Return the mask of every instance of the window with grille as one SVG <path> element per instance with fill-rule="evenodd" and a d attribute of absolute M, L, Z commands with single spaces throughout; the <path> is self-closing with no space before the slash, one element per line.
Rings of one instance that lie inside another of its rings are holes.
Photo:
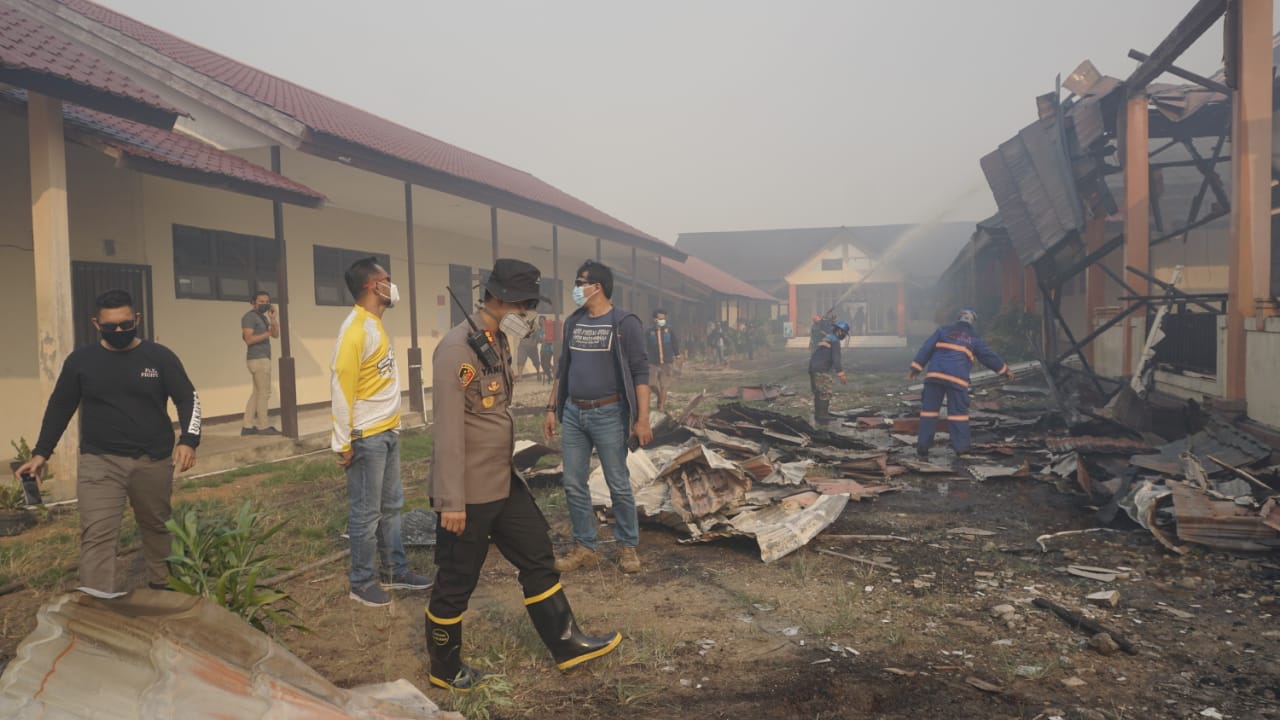
<path fill-rule="evenodd" d="M 239 301 L 249 301 L 255 292 L 264 291 L 276 299 L 278 289 L 277 270 L 279 254 L 276 239 L 174 224 L 172 228 L 176 298 Z"/>
<path fill-rule="evenodd" d="M 314 246 L 313 254 L 315 301 L 317 305 L 340 306 L 354 304 L 354 300 L 347 288 L 344 275 L 347 269 L 357 261 L 372 256 L 388 273 L 392 272 L 389 255 L 374 253 L 364 250 L 353 250 L 320 246 Z"/>

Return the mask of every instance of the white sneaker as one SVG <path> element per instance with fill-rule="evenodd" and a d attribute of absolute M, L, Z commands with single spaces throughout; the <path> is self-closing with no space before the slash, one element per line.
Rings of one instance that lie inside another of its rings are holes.
<path fill-rule="evenodd" d="M 93 597 L 101 599 L 114 599 L 122 597 L 129 593 L 125 592 L 108 592 L 99 590 L 85 586 L 79 586 L 77 590 Z"/>

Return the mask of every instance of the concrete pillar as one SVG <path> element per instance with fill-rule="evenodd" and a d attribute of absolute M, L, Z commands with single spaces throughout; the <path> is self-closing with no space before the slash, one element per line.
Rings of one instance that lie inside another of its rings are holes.
<path fill-rule="evenodd" d="M 1225 388 L 1227 399 L 1237 400 L 1246 398 L 1247 354 L 1245 320 L 1258 314 L 1274 314 L 1274 305 L 1269 301 L 1271 280 L 1271 250 L 1270 213 L 1272 141 L 1272 40 L 1273 5 L 1270 0 L 1239 0 L 1238 85 L 1232 104 L 1233 115 L 1230 244 L 1229 258 L 1226 378 Z"/>
<path fill-rule="evenodd" d="M 1097 312 L 1105 303 L 1105 286 L 1106 276 L 1099 261 L 1086 270 L 1086 322 L 1085 335 L 1093 329 Z M 1105 229 L 1106 217 L 1099 215 L 1090 219 L 1085 230 L 1086 253 L 1091 253 L 1099 249 L 1105 242 Z M 1095 364 L 1095 343 L 1090 343 L 1085 349 L 1086 355 L 1091 365 Z"/>
<path fill-rule="evenodd" d="M 498 210 L 495 206 L 491 206 L 490 210 L 491 230 L 491 250 L 492 262 L 496 262 L 499 257 L 499 241 L 498 218 Z"/>
<path fill-rule="evenodd" d="M 901 337 L 906 337 L 906 305 L 905 282 L 900 281 L 897 285 L 897 335 Z"/>
<path fill-rule="evenodd" d="M 92 313 L 92 308 L 73 308 L 66 180 L 66 168 L 62 105 L 59 100 L 28 92 L 28 119 L 37 336 L 38 373 L 41 390 L 46 397 L 51 394 L 65 358 L 74 348 L 74 313 Z M 68 425 L 50 462 L 54 478 L 44 486 L 48 496 L 55 499 L 69 499 L 75 494 L 80 436 L 78 419 L 74 417 Z M 39 423 L 39 415 L 32 415 L 32 423 Z"/>
<path fill-rule="evenodd" d="M 798 298 L 797 285 L 788 283 L 788 294 L 789 302 L 788 306 L 789 320 L 793 330 L 794 336 L 799 337 L 800 335 L 798 324 Z"/>
<path fill-rule="evenodd" d="M 1144 91 L 1139 95 L 1127 100 L 1124 146 L 1125 225 L 1124 258 L 1125 265 L 1150 272 L 1150 192 L 1148 100 Z M 1145 326 L 1145 314 L 1140 312 L 1132 315 L 1124 321 L 1125 335 L 1124 369 L 1128 372 L 1133 372 Z M 1149 281 L 1126 271 L 1123 275 L 1131 288 L 1141 295 L 1150 295 Z"/>

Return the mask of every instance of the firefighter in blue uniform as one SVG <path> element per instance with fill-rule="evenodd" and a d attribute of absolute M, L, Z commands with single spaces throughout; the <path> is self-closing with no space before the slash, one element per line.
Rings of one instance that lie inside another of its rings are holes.
<path fill-rule="evenodd" d="M 939 328 L 921 347 L 912 363 L 908 378 L 915 379 L 922 371 L 926 375 L 922 394 L 917 453 L 920 458 L 927 458 L 937 425 L 944 396 L 947 404 L 951 446 L 958 456 L 970 450 L 969 407 L 968 388 L 971 368 L 975 360 L 1010 379 L 1015 377 L 1008 367 L 974 330 L 978 315 L 972 308 L 961 309 L 956 324 Z"/>
<path fill-rule="evenodd" d="M 844 384 L 847 380 L 841 361 L 841 350 L 840 343 L 849 335 L 850 327 L 846 321 L 833 321 L 830 332 L 817 342 L 810 359 L 809 368 L 812 390 L 814 394 L 814 416 L 816 425 L 829 422 L 833 419 L 829 412 L 833 386 L 832 373 Z"/>

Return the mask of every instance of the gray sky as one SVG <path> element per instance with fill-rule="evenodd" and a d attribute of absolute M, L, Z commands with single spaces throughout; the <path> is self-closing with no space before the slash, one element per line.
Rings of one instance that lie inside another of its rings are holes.
<path fill-rule="evenodd" d="M 596 0 L 490 0 L 475 2 L 420 0 L 222 0 L 202 3 L 167 0 L 97 0 L 121 12 L 262 69 L 533 174 L 666 241 L 689 231 L 981 219 L 995 210 L 977 160 L 1035 117 L 1034 98 L 1087 57 L 1105 74 L 1123 77 L 1136 66 L 1127 50 L 1151 51 L 1193 4 L 1193 0 L 953 0 L 874 2 L 867 0 L 655 0 L 625 3 Z M 1183 56 L 1180 65 L 1208 74 L 1222 64 L 1220 24 Z"/>

